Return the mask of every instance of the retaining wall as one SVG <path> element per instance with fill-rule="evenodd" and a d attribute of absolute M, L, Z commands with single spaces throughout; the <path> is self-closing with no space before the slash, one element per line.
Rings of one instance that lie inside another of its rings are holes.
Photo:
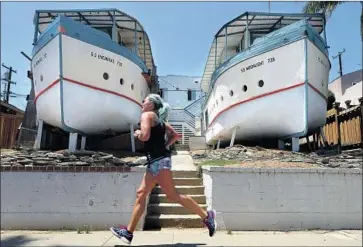
<path fill-rule="evenodd" d="M 272 169 L 209 167 L 203 167 L 203 180 L 208 207 L 217 210 L 217 223 L 222 229 L 235 230 L 291 230 L 314 229 L 362 229 L 362 170 L 356 169 Z"/>
<path fill-rule="evenodd" d="M 132 211 L 137 191 L 146 167 L 136 167 L 132 168 L 124 167 L 51 167 L 47 166 L 41 167 L 7 167 L 1 166 L 1 229 L 51 230 L 64 229 L 76 229 L 85 225 L 91 226 L 92 229 L 101 229 L 105 230 L 116 224 L 128 224 Z M 142 229 L 144 216 L 138 225 L 138 229 Z"/>

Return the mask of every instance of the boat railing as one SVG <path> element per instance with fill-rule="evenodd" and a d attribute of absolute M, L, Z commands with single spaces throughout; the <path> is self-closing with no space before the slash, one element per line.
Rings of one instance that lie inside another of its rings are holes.
<path fill-rule="evenodd" d="M 194 130 L 195 126 L 195 117 L 193 114 L 189 112 L 184 109 L 172 109 L 169 118 L 169 122 L 182 122 L 186 123 L 192 127 Z"/>

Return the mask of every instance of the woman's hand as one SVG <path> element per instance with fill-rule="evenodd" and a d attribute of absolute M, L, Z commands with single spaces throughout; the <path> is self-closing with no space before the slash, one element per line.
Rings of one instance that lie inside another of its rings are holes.
<path fill-rule="evenodd" d="M 141 130 L 137 129 L 136 131 L 135 129 L 134 136 L 137 138 L 139 138 L 141 134 Z"/>
<path fill-rule="evenodd" d="M 168 136 L 168 140 L 165 146 L 166 146 L 167 149 L 169 149 L 171 145 L 175 143 L 177 140 L 181 139 L 182 135 L 178 134 L 172 127 L 170 124 L 166 123 L 165 125 L 166 127 L 166 131 Z"/>

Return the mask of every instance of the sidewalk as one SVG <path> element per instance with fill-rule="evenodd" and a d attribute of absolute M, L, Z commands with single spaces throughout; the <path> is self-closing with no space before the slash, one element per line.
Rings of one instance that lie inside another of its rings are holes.
<path fill-rule="evenodd" d="M 132 246 L 161 246 L 170 247 L 174 246 L 179 247 L 206 246 L 362 246 L 362 231 L 312 231 L 290 232 L 232 232 L 229 234 L 225 231 L 218 231 L 214 237 L 210 238 L 206 229 L 167 229 L 159 231 L 141 231 L 135 233 Z M 90 232 L 89 234 L 63 231 L 64 232 L 44 231 L 1 231 L 1 247 L 16 246 L 128 246 L 115 237 L 108 231 L 100 231 Z"/>

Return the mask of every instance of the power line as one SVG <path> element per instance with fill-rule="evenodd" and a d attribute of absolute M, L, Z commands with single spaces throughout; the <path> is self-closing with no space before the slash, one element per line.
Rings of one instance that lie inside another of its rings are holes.
<path fill-rule="evenodd" d="M 342 50 L 344 51 L 338 52 L 339 53 L 335 56 L 332 56 L 333 59 L 336 59 L 338 56 L 339 62 L 339 72 L 341 78 L 343 75 L 342 65 L 342 61 L 341 57 L 342 55 L 345 51 L 345 49 Z"/>
<path fill-rule="evenodd" d="M 3 101 L 9 104 L 9 98 L 12 97 L 12 98 L 20 96 L 21 97 L 23 97 L 23 95 L 18 94 L 11 92 L 11 84 L 16 84 L 16 82 L 12 81 L 12 73 L 17 73 L 17 71 L 12 68 L 12 66 L 9 67 L 3 64 L 2 62 L 2 67 L 3 67 L 9 70 L 3 74 L 6 76 L 3 79 L 2 77 L 2 81 L 6 81 L 1 83 L 0 82 L 0 86 L 2 83 L 7 84 L 4 89 L 2 96 L 3 96 Z M 0 88 L 0 92 L 1 94 L 1 90 Z"/>

